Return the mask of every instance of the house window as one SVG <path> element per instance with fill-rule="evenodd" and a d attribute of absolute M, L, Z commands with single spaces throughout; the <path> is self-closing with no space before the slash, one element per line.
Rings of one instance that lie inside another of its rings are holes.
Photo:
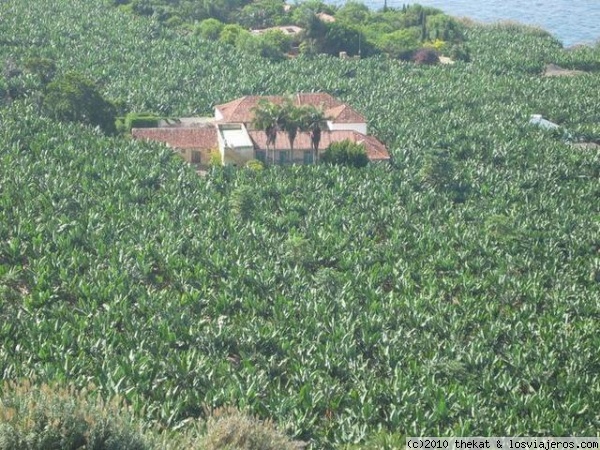
<path fill-rule="evenodd" d="M 263 150 L 256 150 L 256 159 L 262 162 L 262 163 L 266 163 L 266 152 Z"/>
<path fill-rule="evenodd" d="M 287 164 L 290 160 L 290 158 L 289 151 L 280 151 L 279 154 L 279 164 L 282 165 Z"/>
<path fill-rule="evenodd" d="M 197 164 L 201 163 L 201 152 L 196 150 L 192 150 L 191 153 L 191 163 L 193 164 Z"/>
<path fill-rule="evenodd" d="M 312 164 L 313 162 L 313 152 L 311 151 L 304 151 L 303 158 L 303 162 L 305 165 L 308 164 Z"/>

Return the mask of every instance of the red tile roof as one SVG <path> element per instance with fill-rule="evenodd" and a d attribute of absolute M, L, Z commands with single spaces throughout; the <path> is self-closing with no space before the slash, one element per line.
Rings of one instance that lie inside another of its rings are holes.
<path fill-rule="evenodd" d="M 348 105 L 344 104 L 334 108 L 328 109 L 325 113 L 326 116 L 335 123 L 364 123 L 366 122 L 365 118 Z"/>
<path fill-rule="evenodd" d="M 216 105 L 215 108 L 217 110 L 222 114 L 224 122 L 243 123 L 250 123 L 253 119 L 253 109 L 257 106 L 259 101 L 263 99 L 273 103 L 279 104 L 283 102 L 283 97 L 279 96 L 245 96 L 224 104 Z"/>
<path fill-rule="evenodd" d="M 132 136 L 137 139 L 141 139 L 157 141 L 165 143 L 173 148 L 180 149 L 209 149 L 218 148 L 218 143 L 216 127 L 215 126 L 182 128 L 178 127 L 170 128 L 136 128 L 132 129 Z"/>
<path fill-rule="evenodd" d="M 342 123 L 350 123 L 365 122 L 365 118 L 349 106 L 344 104 L 327 93 L 299 93 L 291 97 L 296 105 L 312 105 L 325 111 L 327 117 L 335 118 L 335 122 Z M 253 119 L 253 110 L 258 104 L 261 99 L 277 104 L 281 104 L 285 98 L 284 96 L 246 96 L 224 104 L 214 106 L 223 116 L 222 121 L 226 122 L 245 123 L 251 123 Z M 332 114 L 328 114 L 331 110 Z"/>
<path fill-rule="evenodd" d="M 318 108 L 322 108 L 323 110 L 327 110 L 344 104 L 327 93 L 298 93 L 295 97 L 295 103 L 298 105 L 312 105 Z"/>
<path fill-rule="evenodd" d="M 353 142 L 364 145 L 368 158 L 372 161 L 376 161 L 389 160 L 390 157 L 385 145 L 373 136 L 368 136 L 358 132 L 349 130 L 338 130 L 330 132 L 324 131 L 321 136 L 321 140 L 319 144 L 319 151 L 323 151 L 333 142 L 338 142 L 347 139 Z M 298 151 L 311 150 L 311 141 L 309 133 L 298 133 L 294 143 L 294 149 Z M 262 131 L 249 131 L 250 136 L 257 149 L 266 150 L 266 134 Z M 283 132 L 278 132 L 274 150 L 290 150 L 289 140 L 287 134 Z"/>
<path fill-rule="evenodd" d="M 364 144 L 368 158 L 372 161 L 388 161 L 390 157 L 389 153 L 386 147 L 383 143 L 373 136 L 369 135 L 364 135 L 358 132 L 354 132 L 355 136 L 355 142 L 359 144 Z"/>

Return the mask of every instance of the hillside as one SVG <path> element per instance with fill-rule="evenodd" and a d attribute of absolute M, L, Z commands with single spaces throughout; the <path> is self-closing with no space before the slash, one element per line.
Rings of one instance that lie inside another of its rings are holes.
<path fill-rule="evenodd" d="M 468 28 L 472 62 L 427 68 L 380 57 L 359 61 L 317 56 L 274 63 L 164 27 L 150 18 L 131 17 L 105 2 L 10 0 L 0 3 L 1 91 L 18 94 L 12 102 L 5 94 L 0 113 L 0 366 L 3 379 L 69 380 L 82 387 L 93 381 L 104 395 L 123 394 L 141 418 L 174 427 L 188 417 L 202 416 L 206 409 L 231 404 L 264 418 L 273 418 L 290 436 L 310 442 L 312 448 L 336 448 L 390 435 L 596 435 L 600 424 L 600 325 L 600 156 L 597 150 L 574 149 L 559 133 L 547 133 L 527 125 L 530 115 L 538 112 L 586 141 L 600 141 L 600 111 L 598 107 L 600 47 L 564 51 L 550 35 L 516 25 Z M 361 170 L 323 166 L 276 168 L 260 172 L 217 170 L 202 179 L 164 147 L 111 136 L 81 125 L 58 123 L 40 115 L 33 77 L 21 68 L 29 57 L 52 58 L 59 72 L 75 70 L 98 82 L 104 95 L 125 111 L 151 111 L 168 116 L 210 113 L 212 106 L 246 94 L 278 94 L 324 90 L 355 106 L 369 118 L 371 130 L 392 149 L 394 164 Z M 574 77 L 542 77 L 547 63 L 590 72 Z"/>

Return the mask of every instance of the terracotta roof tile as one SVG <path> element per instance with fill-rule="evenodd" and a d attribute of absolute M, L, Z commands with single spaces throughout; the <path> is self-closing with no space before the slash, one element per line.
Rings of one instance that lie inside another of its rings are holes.
<path fill-rule="evenodd" d="M 369 135 L 364 135 L 358 132 L 354 132 L 355 136 L 354 137 L 356 143 L 363 144 L 365 147 L 368 158 L 372 161 L 388 161 L 390 157 L 389 153 L 386 147 L 383 143 L 373 136 Z"/>
<path fill-rule="evenodd" d="M 284 101 L 285 96 L 245 96 L 227 103 L 214 106 L 220 112 L 223 117 L 222 122 L 250 123 L 253 119 L 253 110 L 262 98 L 273 103 L 280 104 Z M 311 105 L 326 110 L 343 106 L 344 104 L 327 93 L 300 93 L 291 97 L 296 105 Z"/>
<path fill-rule="evenodd" d="M 295 103 L 298 105 L 312 105 L 318 108 L 321 108 L 325 110 L 330 109 L 344 104 L 329 94 L 321 92 L 322 93 L 300 93 L 295 96 Z"/>
<path fill-rule="evenodd" d="M 216 128 L 213 126 L 206 127 L 186 128 L 136 128 L 132 129 L 132 136 L 137 139 L 151 140 L 165 143 L 173 148 L 180 149 L 212 149 L 218 147 L 218 142 Z"/>
<path fill-rule="evenodd" d="M 337 107 L 329 109 L 325 111 L 325 115 L 329 118 L 335 123 L 364 123 L 366 122 L 365 118 L 348 105 L 344 104 Z"/>
<path fill-rule="evenodd" d="M 284 97 L 278 96 L 245 96 L 225 104 L 217 105 L 214 107 L 222 114 L 224 122 L 243 123 L 250 123 L 253 119 L 253 110 L 262 98 L 270 102 L 278 104 L 283 102 Z"/>
<path fill-rule="evenodd" d="M 364 145 L 368 158 L 373 161 L 378 161 L 389 160 L 389 154 L 384 144 L 374 137 L 365 135 L 356 131 L 346 130 L 337 130 L 329 132 L 324 131 L 321 136 L 321 140 L 319 146 L 319 152 L 323 151 L 333 142 L 338 142 L 347 139 Z M 312 150 L 311 141 L 309 133 L 298 133 L 294 143 L 294 151 Z M 257 149 L 266 150 L 266 134 L 262 131 L 249 131 L 250 136 Z M 275 146 L 275 150 L 289 150 L 290 146 L 287 134 L 283 132 L 278 132 Z"/>

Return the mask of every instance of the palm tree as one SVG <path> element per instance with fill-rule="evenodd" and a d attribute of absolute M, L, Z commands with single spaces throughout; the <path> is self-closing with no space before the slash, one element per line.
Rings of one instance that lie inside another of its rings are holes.
<path fill-rule="evenodd" d="M 278 130 L 279 131 L 282 120 L 282 110 L 281 106 L 273 103 L 265 99 L 261 99 L 253 110 L 254 114 L 253 123 L 254 128 L 264 131 L 266 136 L 266 141 L 267 153 L 266 157 L 268 160 L 268 155 L 269 147 L 272 146 L 272 156 L 273 164 L 275 161 L 275 147 Z"/>
<path fill-rule="evenodd" d="M 312 105 L 308 105 L 305 107 L 303 128 L 310 133 L 311 141 L 311 145 L 313 153 L 313 161 L 317 163 L 318 157 L 318 151 L 321 138 L 322 129 L 327 129 L 327 118 L 324 113 L 323 110 L 319 109 Z"/>
<path fill-rule="evenodd" d="M 265 99 L 261 99 L 253 110 L 254 114 L 253 125 L 256 129 L 264 131 L 266 135 L 267 151 L 267 158 L 269 147 L 272 146 L 272 153 L 273 163 L 275 163 L 275 145 L 278 131 L 286 131 L 290 145 L 291 156 L 291 160 L 294 161 L 294 145 L 298 131 L 309 132 L 311 139 L 311 145 L 313 153 L 313 161 L 316 162 L 318 158 L 318 152 L 322 130 L 327 128 L 327 118 L 322 110 L 312 105 L 300 106 L 296 106 L 291 98 L 286 98 L 282 104 L 275 104 Z"/>
<path fill-rule="evenodd" d="M 281 130 L 285 131 L 287 133 L 290 145 L 291 156 L 291 160 L 294 161 L 294 143 L 297 136 L 298 130 L 303 128 L 305 120 L 304 109 L 295 105 L 291 99 L 286 99 L 281 106 L 281 114 L 279 126 Z"/>

